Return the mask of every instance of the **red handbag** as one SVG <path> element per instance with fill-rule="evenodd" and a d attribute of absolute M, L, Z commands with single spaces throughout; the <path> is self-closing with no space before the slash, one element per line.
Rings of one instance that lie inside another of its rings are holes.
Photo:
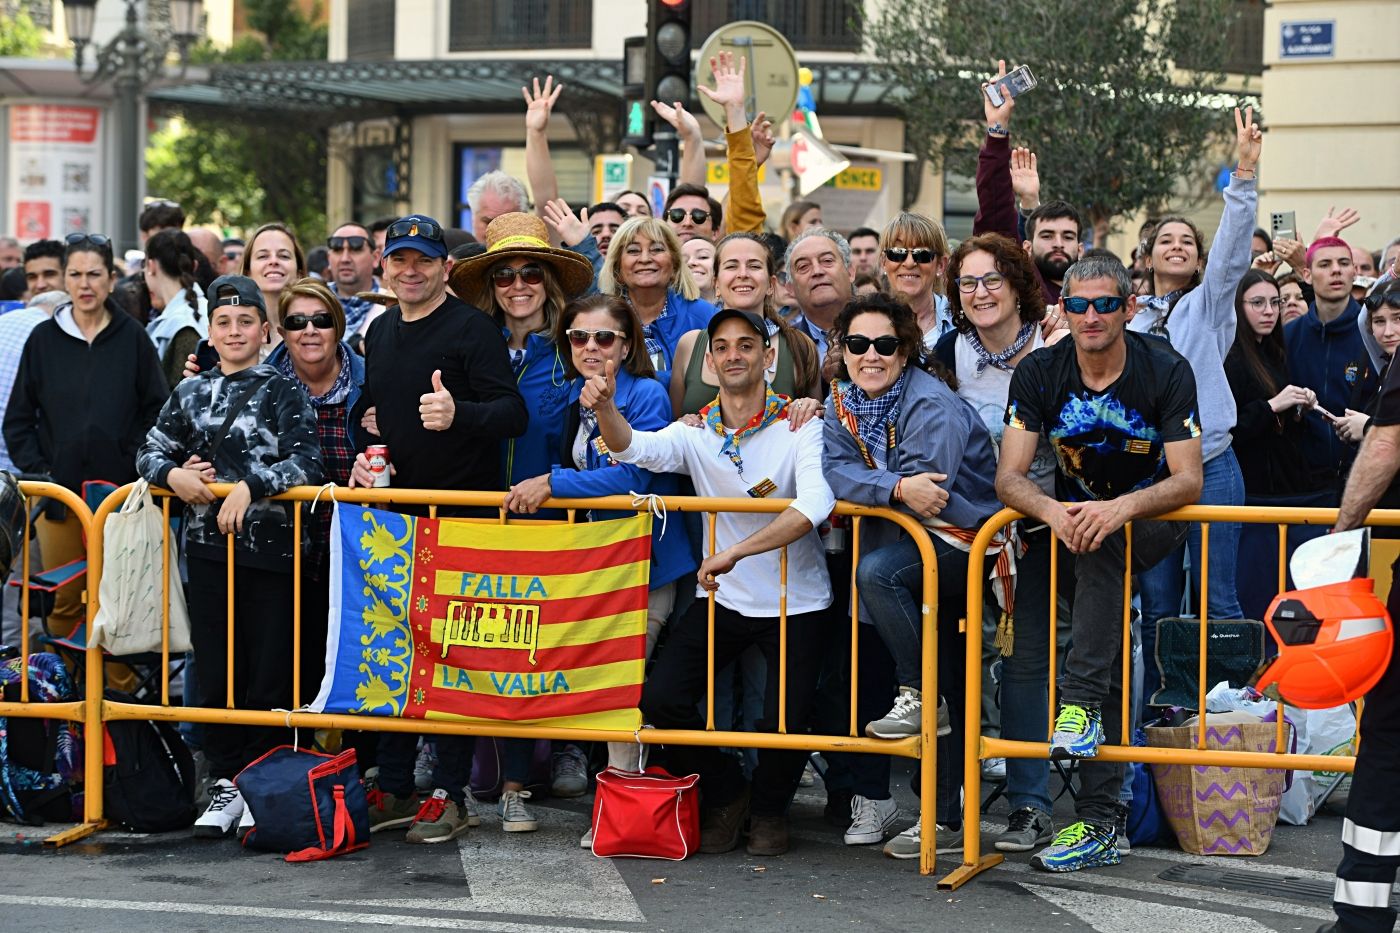
<path fill-rule="evenodd" d="M 698 774 L 677 778 L 658 767 L 650 767 L 640 773 L 609 768 L 598 774 L 593 815 L 593 853 L 600 857 L 629 857 L 683 860 L 698 849 L 700 834 Z"/>

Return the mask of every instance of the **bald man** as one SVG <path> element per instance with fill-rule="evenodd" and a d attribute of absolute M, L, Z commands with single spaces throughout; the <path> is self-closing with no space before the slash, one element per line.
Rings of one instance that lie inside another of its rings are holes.
<path fill-rule="evenodd" d="M 206 228 L 195 227 L 186 232 L 192 243 L 208 260 L 212 268 L 217 270 L 223 255 L 222 238 L 216 233 Z"/>

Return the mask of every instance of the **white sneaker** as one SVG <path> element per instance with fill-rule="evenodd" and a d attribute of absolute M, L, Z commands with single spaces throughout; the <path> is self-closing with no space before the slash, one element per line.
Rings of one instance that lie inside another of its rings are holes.
<path fill-rule="evenodd" d="M 236 835 L 240 843 L 255 827 L 255 819 L 251 808 L 245 801 L 243 811 L 238 823 L 236 831 Z"/>
<path fill-rule="evenodd" d="M 195 838 L 223 838 L 235 832 L 245 809 L 245 803 L 238 789 L 230 780 L 221 778 L 214 782 L 208 790 L 211 800 L 206 810 L 194 823 L 193 834 Z"/>
<path fill-rule="evenodd" d="M 468 827 L 475 828 L 481 824 L 481 814 L 479 804 L 468 785 L 463 787 L 464 799 L 463 809 L 465 813 Z"/>
<path fill-rule="evenodd" d="M 579 842 L 580 848 L 591 851 L 594 835 L 592 826 L 584 833 Z"/>
<path fill-rule="evenodd" d="M 527 790 L 517 791 L 505 790 L 498 803 L 498 811 L 501 817 L 503 830 L 507 832 L 530 832 L 538 829 L 538 822 L 523 802 L 531 797 L 531 792 Z"/>
<path fill-rule="evenodd" d="M 898 817 L 898 804 L 892 799 L 872 800 L 856 794 L 851 800 L 851 813 L 852 821 L 844 836 L 845 845 L 863 845 L 879 843 L 884 841 L 886 830 Z"/>
<path fill-rule="evenodd" d="M 1004 780 L 1007 774 L 1006 767 L 1006 758 L 997 757 L 983 760 L 981 769 L 982 777 L 993 780 Z"/>

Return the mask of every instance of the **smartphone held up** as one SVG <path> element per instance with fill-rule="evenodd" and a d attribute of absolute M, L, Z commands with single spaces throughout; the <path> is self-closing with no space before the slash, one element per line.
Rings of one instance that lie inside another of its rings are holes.
<path fill-rule="evenodd" d="M 1005 75 L 986 85 L 984 90 L 992 105 L 999 107 L 1004 104 L 1006 97 L 1015 98 L 1037 86 L 1038 82 L 1028 66 L 1022 65 Z"/>

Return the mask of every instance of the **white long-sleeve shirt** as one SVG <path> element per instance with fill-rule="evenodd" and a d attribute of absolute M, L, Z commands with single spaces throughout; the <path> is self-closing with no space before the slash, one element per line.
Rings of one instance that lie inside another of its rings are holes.
<path fill-rule="evenodd" d="M 833 602 L 823 547 L 816 529 L 829 516 L 836 501 L 822 471 L 823 435 L 821 419 L 814 419 L 793 433 L 785 421 L 778 421 L 740 442 L 743 477 L 728 456 L 722 453 L 723 438 L 708 428 L 695 428 L 676 422 L 657 432 L 633 431 L 629 448 L 612 454 L 616 459 L 655 472 L 677 472 L 691 476 L 698 496 L 746 498 L 751 488 L 767 479 L 776 487 L 767 498 L 794 499 L 792 506 L 809 520 L 814 528 L 788 546 L 788 615 L 824 610 Z M 780 552 L 776 549 L 741 559 L 731 572 L 718 577 L 717 602 L 729 609 L 749 617 L 778 617 Z M 774 514 L 720 512 L 716 520 L 717 551 L 743 540 L 775 520 Z M 707 521 L 705 555 L 711 551 Z M 697 585 L 697 597 L 707 596 Z"/>

